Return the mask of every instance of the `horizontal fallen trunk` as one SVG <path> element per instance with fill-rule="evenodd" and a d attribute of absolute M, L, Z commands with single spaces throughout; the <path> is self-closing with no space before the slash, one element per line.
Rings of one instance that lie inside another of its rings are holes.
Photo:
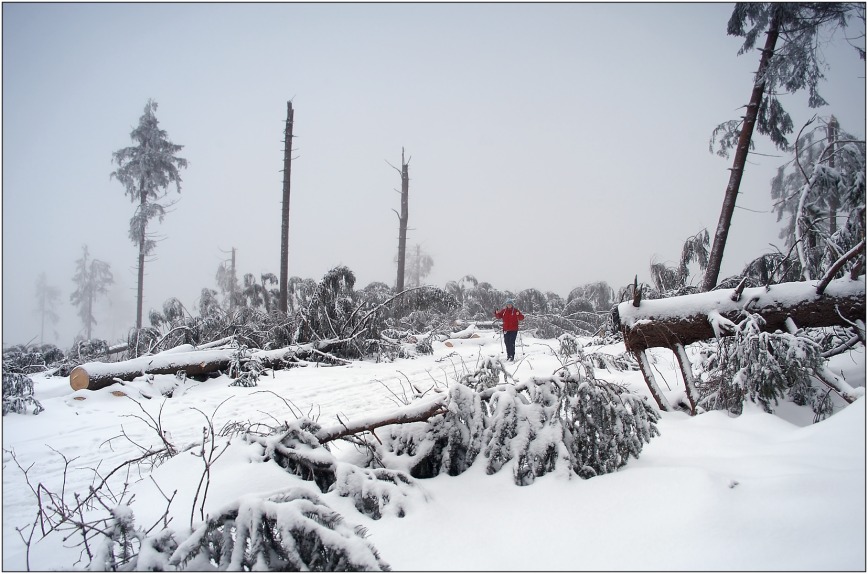
<path fill-rule="evenodd" d="M 176 347 L 165 352 L 113 363 L 95 362 L 85 363 L 74 368 L 70 373 L 70 386 L 75 390 L 87 389 L 96 390 L 106 387 L 118 381 L 130 381 L 145 374 L 174 374 L 183 370 L 188 376 L 203 375 L 228 369 L 230 362 L 238 350 L 231 348 L 197 350 L 191 351 Z M 260 350 L 252 351 L 250 356 L 260 359 L 265 366 L 273 366 L 281 362 L 295 361 L 298 356 L 313 355 L 327 358 L 332 358 L 315 347 L 311 344 L 266 351 Z"/>
<path fill-rule="evenodd" d="M 633 302 L 621 302 L 613 311 L 613 319 L 616 327 L 622 332 L 627 350 L 635 352 L 654 347 L 673 348 L 676 344 L 687 345 L 699 341 L 731 334 L 733 328 L 747 312 L 761 315 L 765 321 L 764 331 L 787 331 L 786 323 L 789 318 L 800 328 L 839 326 L 849 326 L 865 317 L 865 276 L 854 280 L 847 277 L 831 281 L 821 295 L 817 294 L 818 281 L 797 282 L 745 289 L 740 293 L 736 290 L 721 290 L 656 300 L 642 300 L 637 308 Z"/>

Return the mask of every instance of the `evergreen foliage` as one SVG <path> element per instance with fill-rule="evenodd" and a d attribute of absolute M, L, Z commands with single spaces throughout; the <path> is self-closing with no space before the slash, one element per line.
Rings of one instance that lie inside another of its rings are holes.
<path fill-rule="evenodd" d="M 37 307 L 35 312 L 39 314 L 41 326 L 40 335 L 40 344 L 44 344 L 45 326 L 46 319 L 52 325 L 56 325 L 59 320 L 59 316 L 56 311 L 56 306 L 59 302 L 60 296 L 60 291 L 58 288 L 48 285 L 45 272 L 39 274 L 36 285 L 36 291 Z M 55 339 L 59 336 L 54 330 L 54 337 Z"/>
<path fill-rule="evenodd" d="M 97 322 L 93 315 L 93 305 L 98 296 L 108 293 L 108 288 L 114 281 L 109 264 L 96 259 L 89 260 L 89 253 L 87 245 L 82 246 L 83 253 L 81 258 L 76 261 L 76 270 L 73 280 L 77 288 L 70 296 L 70 302 L 79 308 L 78 314 L 84 324 L 85 338 L 90 341 L 92 328 Z"/>
<path fill-rule="evenodd" d="M 772 182 L 771 193 L 778 219 L 786 223 L 779 234 L 791 252 L 797 249 L 801 256 L 793 259 L 792 268 L 806 278 L 819 278 L 842 254 L 847 252 L 865 237 L 865 188 L 866 154 L 865 142 L 839 129 L 835 117 L 800 135 L 795 146 L 794 159 L 781 166 Z"/>
<path fill-rule="evenodd" d="M 262 361 L 253 355 L 246 345 L 240 345 L 234 340 L 233 345 L 236 350 L 231 358 L 227 375 L 235 380 L 229 386 L 252 387 L 256 387 L 261 374 L 265 369 Z"/>
<path fill-rule="evenodd" d="M 702 397 L 699 404 L 708 409 L 726 410 L 735 415 L 742 414 L 745 398 L 759 404 L 771 414 L 781 399 L 788 398 L 801 405 L 811 405 L 818 414 L 829 411 L 825 394 L 812 384 L 810 373 L 824 364 L 820 346 L 804 334 L 770 333 L 760 331 L 764 320 L 758 315 L 752 314 L 740 322 L 733 336 L 721 339 L 716 350 L 708 354 L 699 368 L 701 382 L 698 386 Z"/>
<path fill-rule="evenodd" d="M 197 530 L 175 550 L 169 563 L 185 570 L 273 570 L 353 571 L 389 570 L 388 564 L 383 561 L 374 547 L 366 541 L 364 528 L 348 526 L 342 517 L 324 504 L 320 497 L 306 489 L 294 488 L 262 500 L 253 496 L 243 498 L 227 506 Z"/>
<path fill-rule="evenodd" d="M 643 397 L 628 392 L 623 387 L 595 379 L 586 374 L 567 372 L 545 379 L 536 378 L 528 384 L 502 384 L 510 377 L 498 360 L 486 359 L 477 369 L 449 387 L 447 411 L 426 422 L 393 427 L 384 444 L 380 458 L 408 468 L 413 477 L 426 478 L 442 473 L 457 475 L 468 469 L 480 453 L 486 458 L 486 471 L 492 475 L 511 461 L 514 482 L 518 485 L 529 485 L 537 477 L 551 472 L 587 478 L 614 471 L 625 465 L 630 456 L 638 458 L 643 444 L 659 433 L 655 424 L 660 417 Z M 593 372 L 593 365 L 585 362 L 585 373 Z"/>
<path fill-rule="evenodd" d="M 129 238 L 138 249 L 137 321 L 136 328 L 140 329 L 142 325 L 143 279 L 145 258 L 153 252 L 156 242 L 147 230 L 150 223 L 155 218 L 162 222 L 169 205 L 162 202 L 168 194 L 168 188 L 172 183 L 180 194 L 180 169 L 187 167 L 187 161 L 177 156 L 183 146 L 174 144 L 167 139 L 167 132 L 159 128 L 159 123 L 156 117 L 157 103 L 149 98 L 137 127 L 129 134 L 135 145 L 121 149 L 113 153 L 112 160 L 119 167 L 109 175 L 117 179 L 124 187 L 125 193 L 136 206 L 133 216 L 130 221 Z"/>
<path fill-rule="evenodd" d="M 779 149 L 786 151 L 790 145 L 787 137 L 793 131 L 793 122 L 778 98 L 784 94 L 792 94 L 805 88 L 808 92 L 808 105 L 814 109 L 827 103 L 819 94 L 818 85 L 824 77 L 823 70 L 824 66 L 817 49 L 819 35 L 828 29 L 844 28 L 855 5 L 843 3 L 737 3 L 727 24 L 727 35 L 745 38 L 738 55 L 752 53 L 758 40 L 770 27 L 773 20 L 777 21 L 778 37 L 774 52 L 764 73 L 756 79 L 757 84 L 764 82 L 764 90 L 756 121 L 756 132 L 768 136 Z M 709 146 L 711 152 L 717 143 L 717 154 L 726 157 L 737 144 L 742 121 L 730 120 L 715 128 Z"/>
<path fill-rule="evenodd" d="M 2 412 L 3 416 L 9 413 L 26 414 L 30 413 L 34 414 L 38 414 L 45 409 L 41 404 L 33 395 L 34 391 L 33 382 L 30 377 L 22 373 L 10 371 L 9 367 L 4 359 L 4 365 L 2 377 L 2 390 L 3 394 L 2 407 Z"/>

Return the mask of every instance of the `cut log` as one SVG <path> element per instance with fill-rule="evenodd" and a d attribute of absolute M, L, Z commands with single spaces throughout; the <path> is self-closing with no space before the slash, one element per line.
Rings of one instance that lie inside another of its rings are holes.
<path fill-rule="evenodd" d="M 732 301 L 733 290 L 728 289 L 656 300 L 642 300 L 639 307 L 634 307 L 632 302 L 622 302 L 613 309 L 614 324 L 623 334 L 626 348 L 634 352 L 654 347 L 675 347 L 730 334 L 726 329 L 727 325 L 738 324 L 745 311 L 758 314 L 766 321 L 764 331 L 787 331 L 786 322 L 789 317 L 801 328 L 837 326 L 852 326 L 853 322 L 864 319 L 866 311 L 865 300 L 865 275 L 854 281 L 847 277 L 831 281 L 821 295 L 817 294 L 818 281 L 794 282 L 755 288 L 744 289 L 737 301 Z"/>
<path fill-rule="evenodd" d="M 481 338 L 478 333 L 474 333 L 468 337 L 470 338 L 457 339 L 453 340 L 451 339 L 444 342 L 445 347 L 468 346 L 481 346 L 487 343 L 488 340 Z"/>
<path fill-rule="evenodd" d="M 144 374 L 173 374 L 184 370 L 188 376 L 201 375 L 227 369 L 231 359 L 236 350 L 232 349 L 210 349 L 184 352 L 167 352 L 113 363 L 91 362 L 77 366 L 70 373 L 70 386 L 75 390 L 85 389 L 96 390 L 106 387 L 117 381 L 130 381 Z M 285 348 L 271 351 L 255 351 L 251 355 L 261 359 L 266 365 L 281 360 L 289 353 L 298 349 Z"/>
<path fill-rule="evenodd" d="M 109 386 L 118 380 L 129 381 L 144 374 L 174 374 L 182 370 L 189 375 L 200 375 L 224 369 L 229 366 L 231 352 L 224 350 L 216 351 L 199 351 L 171 353 L 140 357 L 115 363 L 90 362 L 75 367 L 70 374 L 70 385 L 75 390 L 85 389 L 96 390 Z"/>

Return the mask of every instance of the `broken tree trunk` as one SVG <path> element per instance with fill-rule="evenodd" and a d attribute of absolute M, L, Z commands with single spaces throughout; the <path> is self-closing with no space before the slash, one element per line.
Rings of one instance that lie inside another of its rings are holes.
<path fill-rule="evenodd" d="M 656 384 L 653 373 L 647 363 L 646 350 L 653 347 L 667 347 L 675 353 L 684 376 L 691 414 L 695 414 L 698 396 L 693 375 L 683 347 L 698 341 L 730 335 L 745 313 L 758 314 L 766 321 L 762 328 L 765 332 L 792 331 L 793 324 L 803 328 L 864 325 L 865 311 L 865 276 L 854 279 L 847 277 L 831 281 L 805 281 L 745 289 L 743 281 L 737 288 L 662 299 L 620 303 L 612 310 L 614 326 L 623 334 L 626 349 L 636 356 L 647 385 L 661 410 L 671 410 L 670 406 Z M 852 389 L 831 373 L 817 372 L 817 376 L 830 387 L 838 390 L 849 403 L 854 399 Z"/>
<path fill-rule="evenodd" d="M 613 310 L 615 325 L 623 334 L 626 348 L 631 351 L 657 347 L 671 348 L 678 343 L 685 345 L 729 334 L 733 325 L 738 323 L 744 312 L 759 314 L 765 321 L 764 331 L 787 330 L 786 321 L 789 317 L 801 328 L 837 326 L 849 326 L 865 317 L 865 276 L 854 281 L 847 277 L 831 281 L 821 295 L 816 294 L 818 281 L 797 282 L 745 289 L 737 295 L 735 290 L 721 290 L 656 300 L 643 300 L 638 308 L 630 302 L 622 302 Z"/>

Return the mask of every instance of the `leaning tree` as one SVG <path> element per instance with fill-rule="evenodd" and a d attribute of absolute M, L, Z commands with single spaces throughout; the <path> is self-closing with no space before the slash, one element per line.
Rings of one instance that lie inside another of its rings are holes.
<path fill-rule="evenodd" d="M 155 249 L 155 241 L 147 232 L 149 222 L 156 217 L 161 223 L 169 206 L 160 202 L 168 196 L 168 188 L 173 182 L 179 194 L 181 181 L 179 170 L 187 167 L 187 161 L 175 155 L 184 147 L 167 140 L 167 131 L 160 129 L 155 113 L 159 104 L 149 99 L 137 127 L 129 134 L 135 145 L 113 152 L 113 161 L 119 168 L 110 174 L 124 185 L 125 192 L 136 206 L 135 212 L 130 221 L 129 239 L 138 247 L 138 261 L 137 306 L 136 329 L 142 329 L 143 285 L 145 258 Z"/>
<path fill-rule="evenodd" d="M 716 286 L 722 262 L 723 254 L 747 157 L 751 148 L 754 129 L 770 138 L 778 148 L 785 151 L 789 149 L 788 134 L 792 133 L 794 123 L 778 98 L 782 94 L 791 94 L 804 89 L 809 91 L 808 106 L 815 108 L 827 104 L 817 91 L 825 65 L 818 50 L 821 30 L 846 27 L 849 15 L 856 5 L 843 3 L 738 3 L 728 23 L 727 34 L 745 38 L 738 55 L 746 53 L 754 48 L 760 35 L 765 31 L 766 37 L 750 98 L 743 119 L 724 122 L 714 130 L 710 144 L 710 151 L 718 144 L 717 154 L 727 158 L 734 148 L 733 164 L 701 289 L 707 292 Z"/>

